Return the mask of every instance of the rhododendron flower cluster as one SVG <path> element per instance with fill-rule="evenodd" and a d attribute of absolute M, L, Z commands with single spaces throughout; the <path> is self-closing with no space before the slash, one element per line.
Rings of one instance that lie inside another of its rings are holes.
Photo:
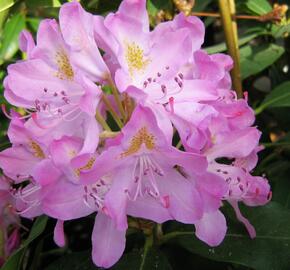
<path fill-rule="evenodd" d="M 224 201 L 229 202 L 235 210 L 237 218 L 245 225 L 251 237 L 255 237 L 255 229 L 239 210 L 239 202 L 252 206 L 265 205 L 272 195 L 266 178 L 251 175 L 252 169 L 256 166 L 260 134 L 254 124 L 254 113 L 247 103 L 247 98 L 239 99 L 231 88 L 230 70 L 233 64 L 229 56 L 222 54 L 210 55 L 201 49 L 204 37 L 204 24 L 197 18 L 179 14 L 172 21 L 160 23 L 154 30 L 150 30 L 145 0 L 124 0 L 116 13 L 111 13 L 104 17 L 93 15 L 85 11 L 78 2 L 65 3 L 61 8 L 58 21 L 51 19 L 43 20 L 40 24 L 35 42 L 30 33 L 23 31 L 20 36 L 20 49 L 27 54 L 27 59 L 10 65 L 4 82 L 6 99 L 10 104 L 26 109 L 24 115 L 13 110 L 9 113 L 3 110 L 11 119 L 8 134 L 12 146 L 0 153 L 0 168 L 19 187 L 13 190 L 17 211 L 23 217 L 32 218 L 45 214 L 57 220 L 54 235 L 55 242 L 60 246 L 66 245 L 63 226 L 65 221 L 84 217 L 96 212 L 95 224 L 92 234 L 92 257 L 95 264 L 102 267 L 110 267 L 118 261 L 124 251 L 128 224 L 127 217 L 147 219 L 157 223 L 173 220 L 192 225 L 198 238 L 211 246 L 217 246 L 222 242 L 227 230 L 226 219 L 220 209 Z"/>

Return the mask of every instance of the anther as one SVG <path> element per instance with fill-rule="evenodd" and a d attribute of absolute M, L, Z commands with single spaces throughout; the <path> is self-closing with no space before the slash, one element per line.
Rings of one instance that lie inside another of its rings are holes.
<path fill-rule="evenodd" d="M 166 86 L 165 85 L 161 85 L 161 91 L 164 93 L 166 93 Z"/>

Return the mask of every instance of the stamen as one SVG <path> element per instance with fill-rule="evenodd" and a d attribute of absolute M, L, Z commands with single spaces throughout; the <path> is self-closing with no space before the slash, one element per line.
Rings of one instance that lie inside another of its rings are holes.
<path fill-rule="evenodd" d="M 61 51 L 59 52 L 57 52 L 55 58 L 56 58 L 56 62 L 58 66 L 58 71 L 55 76 L 62 80 L 66 79 L 69 80 L 73 80 L 74 76 L 74 72 L 71 65 L 68 57 L 65 52 Z"/>
<path fill-rule="evenodd" d="M 142 48 L 134 42 L 133 43 L 127 44 L 126 45 L 126 49 L 125 58 L 128 64 L 129 72 L 132 77 L 134 75 L 134 71 L 139 71 L 137 72 L 143 71 L 145 70 L 150 62 L 150 59 L 146 59 L 144 55 L 144 52 Z"/>
<path fill-rule="evenodd" d="M 173 114 L 174 112 L 174 98 L 172 97 L 170 97 L 169 100 L 170 109 Z"/>
<path fill-rule="evenodd" d="M 146 127 L 142 127 L 132 139 L 131 139 L 129 148 L 121 154 L 121 158 L 123 158 L 129 156 L 138 152 L 143 144 L 145 144 L 146 148 L 149 150 L 153 150 L 155 147 L 155 139 L 154 135 L 148 132 Z"/>

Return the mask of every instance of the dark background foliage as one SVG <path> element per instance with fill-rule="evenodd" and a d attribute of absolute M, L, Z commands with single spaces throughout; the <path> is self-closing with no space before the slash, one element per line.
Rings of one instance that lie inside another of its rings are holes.
<path fill-rule="evenodd" d="M 257 235 L 255 241 L 249 238 L 243 226 L 235 220 L 233 211 L 225 204 L 221 211 L 226 212 L 229 229 L 223 244 L 216 248 L 211 248 L 195 238 L 192 226 L 186 226 L 173 222 L 169 222 L 163 225 L 164 236 L 154 240 L 154 245 L 149 248 L 142 231 L 153 228 L 152 224 L 144 222 L 138 227 L 135 220 L 129 220 L 133 226 L 128 230 L 126 253 L 112 269 L 117 270 L 144 270 L 191 269 L 206 270 L 211 269 L 244 270 L 248 269 L 265 270 L 290 270 L 290 100 L 290 23 L 285 17 L 280 24 L 272 21 L 262 22 L 249 19 L 238 19 L 239 38 L 243 87 L 248 92 L 250 105 L 255 109 L 257 116 L 256 124 L 263 133 L 262 142 L 266 149 L 260 153 L 260 163 L 253 174 L 265 174 L 271 183 L 273 192 L 272 202 L 263 207 L 251 208 L 243 207 L 242 211 L 256 227 Z M 67 270 L 85 270 L 98 269 L 92 264 L 90 253 L 91 246 L 90 239 L 94 215 L 83 219 L 67 222 L 64 227 L 68 237 L 68 245 L 64 248 L 57 248 L 52 240 L 55 221 L 42 216 L 35 221 L 23 220 L 23 225 L 28 228 L 32 228 L 30 232 L 22 231 L 23 243 L 2 269 L 7 270 Z M 25 57 L 18 49 L 18 33 L 25 28 L 35 34 L 40 20 L 49 17 L 57 18 L 59 7 L 65 1 L 57 0 L 0 0 L 0 76 L 1 80 L 5 77 L 7 65 Z M 204 49 L 211 53 L 226 51 L 222 26 L 219 18 L 202 17 L 206 27 Z M 171 18 L 178 11 L 172 0 L 148 0 L 148 9 L 152 28 L 161 20 Z M 238 14 L 258 16 L 271 12 L 274 3 L 266 0 L 236 0 Z M 120 0 L 82 0 L 84 8 L 96 14 L 104 15 L 118 7 Z M 196 0 L 193 12 L 218 12 L 218 0 Z M 9 146 L 6 134 L 8 120 L 1 114 L 0 141 L 1 150 Z M 3 86 L 0 85 L 1 103 L 6 103 L 3 97 Z M 281 4 L 290 4 L 289 0 L 276 1 Z"/>

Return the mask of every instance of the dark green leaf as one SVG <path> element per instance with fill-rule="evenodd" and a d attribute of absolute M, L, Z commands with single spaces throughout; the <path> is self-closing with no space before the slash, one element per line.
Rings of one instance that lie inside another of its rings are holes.
<path fill-rule="evenodd" d="M 214 1 L 212 0 L 204 0 L 202 1 L 195 1 L 195 5 L 194 6 L 193 11 L 197 12 L 204 11 L 209 5 L 210 4 Z"/>
<path fill-rule="evenodd" d="M 161 270 L 171 270 L 171 267 L 168 261 L 166 256 L 160 251 L 154 248 L 150 248 L 147 253 L 148 254 L 143 254 L 138 252 L 134 252 L 127 254 L 125 254 L 117 264 L 113 267 L 112 266 L 112 270 L 127 270 L 131 269 L 138 270 L 154 270 L 152 269 Z"/>
<path fill-rule="evenodd" d="M 91 252 L 89 251 L 85 251 L 83 252 L 76 252 L 68 254 L 63 256 L 59 259 L 50 264 L 45 270 L 94 270 L 98 269 L 93 263 L 91 257 Z"/>
<path fill-rule="evenodd" d="M 252 75 L 254 75 L 262 71 L 273 64 L 277 60 L 278 60 L 284 52 L 284 48 L 280 46 L 273 44 L 264 44 L 266 45 L 254 46 L 248 45 L 241 48 L 240 52 L 241 64 L 241 68 L 242 78 L 244 79 Z"/>
<path fill-rule="evenodd" d="M 3 34 L 2 44 L 0 50 L 0 64 L 14 56 L 18 49 L 18 40 L 19 34 L 25 27 L 25 18 L 23 14 L 19 13 L 17 14 L 16 14 L 7 21 L 4 27 Z"/>
<path fill-rule="evenodd" d="M 226 46 L 225 42 L 219 44 L 205 48 L 206 51 L 210 54 L 222 52 L 226 51 Z M 240 38 L 239 41 L 239 46 L 240 46 L 244 45 L 263 33 L 261 32 L 259 33 L 253 33 L 246 36 Z"/>
<path fill-rule="evenodd" d="M 256 110 L 256 114 L 261 113 L 264 109 L 268 108 L 283 107 L 290 107 L 290 81 L 287 81 L 274 88 L 261 104 Z"/>
<path fill-rule="evenodd" d="M 145 256 L 141 253 L 136 251 L 123 255 L 119 262 L 111 268 L 109 269 L 116 270 L 154 270 L 152 269 L 161 270 L 171 270 L 171 267 L 165 255 L 161 252 L 155 249 L 151 248 Z M 91 258 L 91 251 L 86 251 L 84 252 L 75 252 L 64 256 L 54 262 L 48 266 L 45 270 L 95 270 L 99 268 L 94 265 Z"/>
<path fill-rule="evenodd" d="M 1 269 L 2 270 L 18 270 L 20 266 L 21 261 L 26 250 L 29 244 L 37 238 L 45 229 L 48 219 L 46 216 L 42 216 L 38 218 L 37 218 L 34 223 L 32 228 L 30 231 L 29 237 L 23 242 L 19 249 L 14 252 Z"/>
<path fill-rule="evenodd" d="M 246 212 L 243 208 L 243 212 L 255 227 L 257 232 L 257 236 L 254 240 L 250 239 L 242 226 L 236 223 L 230 223 L 229 230 L 222 244 L 218 247 L 212 248 L 203 243 L 195 238 L 193 232 L 180 232 L 172 233 L 164 237 L 177 243 L 189 251 L 214 260 L 233 263 L 243 265 L 258 270 L 288 270 L 290 263 L 289 249 L 290 245 L 290 212 L 277 203 L 272 202 L 263 207 L 247 209 Z"/>

